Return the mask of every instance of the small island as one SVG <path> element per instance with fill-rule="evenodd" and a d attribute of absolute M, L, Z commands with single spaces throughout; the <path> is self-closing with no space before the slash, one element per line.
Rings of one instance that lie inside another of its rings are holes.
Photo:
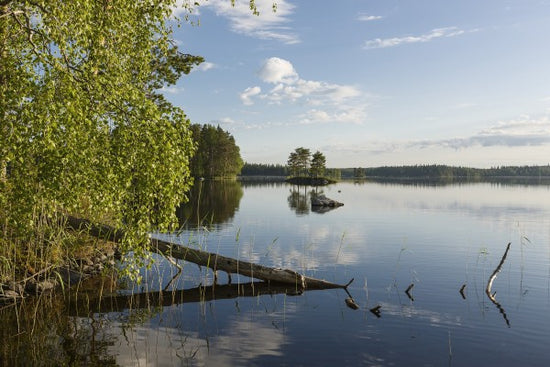
<path fill-rule="evenodd" d="M 326 159 L 323 153 L 317 151 L 312 155 L 309 148 L 299 147 L 290 153 L 287 163 L 287 165 L 290 175 L 286 180 L 286 182 L 296 185 L 322 186 L 337 182 L 335 180 L 324 176 L 326 169 Z"/>

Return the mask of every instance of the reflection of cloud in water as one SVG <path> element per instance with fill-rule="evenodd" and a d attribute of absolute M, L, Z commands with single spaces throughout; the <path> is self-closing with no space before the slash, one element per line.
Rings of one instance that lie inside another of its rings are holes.
<path fill-rule="evenodd" d="M 382 307 L 382 314 L 385 315 L 397 316 L 412 319 L 412 318 L 426 321 L 433 326 L 462 326 L 462 321 L 459 316 L 424 309 L 420 309 L 413 306 L 407 306 L 385 303 L 381 303 Z"/>
<path fill-rule="evenodd" d="M 247 361 L 251 361 L 262 356 L 282 356 L 281 349 L 285 342 L 285 337 L 282 331 L 277 329 L 273 326 L 262 325 L 261 323 L 245 319 L 232 322 L 227 329 L 227 334 L 200 339 L 197 332 L 186 333 L 170 328 L 148 328 L 144 327 L 124 328 L 123 333 L 110 349 L 109 353 L 116 356 L 117 365 L 134 366 L 145 366 L 150 365 L 161 366 L 186 365 L 204 366 L 208 365 L 223 366 L 243 365 Z M 113 327 L 123 327 L 113 323 Z"/>
<path fill-rule="evenodd" d="M 150 365 L 161 366 L 166 366 L 179 365 L 183 362 L 189 362 L 193 360 L 199 350 L 206 347 L 206 342 L 193 336 L 183 335 L 176 330 L 168 328 L 152 328 L 140 327 L 126 328 L 121 325 L 112 324 L 113 328 L 118 326 L 123 330 L 117 341 L 111 348 L 110 353 L 116 356 L 116 362 L 118 365 L 131 366 L 146 366 Z"/>
<path fill-rule="evenodd" d="M 209 365 L 240 365 L 239 361 L 243 361 L 252 360 L 258 357 L 267 355 L 272 356 L 282 356 L 281 348 L 285 342 L 285 338 L 283 332 L 271 326 L 266 326 L 259 323 L 247 320 L 233 322 L 229 329 L 230 330 L 228 334 L 213 338 L 209 355 L 205 356 Z"/>
<path fill-rule="evenodd" d="M 250 243 L 248 243 L 241 247 L 240 258 L 247 261 L 264 264 L 272 267 L 281 268 L 286 268 L 303 271 L 317 269 L 322 264 L 322 260 L 310 253 L 311 251 L 303 248 L 299 249 L 294 247 L 288 247 L 283 248 L 274 246 L 268 250 L 264 250 L 262 254 L 257 251 L 260 249 L 252 248 Z"/>
<path fill-rule="evenodd" d="M 435 189 L 431 187 L 385 186 L 369 186 L 370 191 L 365 198 L 376 207 L 393 209 L 400 208 L 411 210 L 441 212 L 462 213 L 475 218 L 495 220 L 510 218 L 514 220 L 516 216 L 531 215 L 535 213 L 546 213 L 550 198 L 548 187 L 530 187 L 526 189 L 521 186 L 503 186 L 496 184 L 466 184 L 464 185 L 454 185 Z"/>
<path fill-rule="evenodd" d="M 328 228 L 323 228 L 318 232 L 324 232 L 323 234 L 319 233 L 315 233 L 307 243 L 301 245 L 297 244 L 278 244 L 265 246 L 262 248 L 249 242 L 242 244 L 240 248 L 240 259 L 256 263 L 265 264 L 272 267 L 285 268 L 304 271 L 311 270 L 315 270 L 322 266 L 331 265 L 350 265 L 358 262 L 359 260 L 352 246 L 345 239 L 342 241 L 341 237 L 336 237 L 330 232 Z"/>

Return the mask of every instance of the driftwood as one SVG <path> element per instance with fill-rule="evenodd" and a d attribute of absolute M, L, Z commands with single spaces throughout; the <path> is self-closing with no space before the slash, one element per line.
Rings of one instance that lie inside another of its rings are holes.
<path fill-rule="evenodd" d="M 498 273 L 500 272 L 509 251 L 511 244 L 509 242 L 498 266 L 495 269 L 488 281 L 485 292 L 490 300 L 497 308 L 502 315 L 508 327 L 510 327 L 510 323 L 507 317 L 507 315 L 504 309 L 496 299 L 495 297 L 496 293 L 492 293 L 491 289 L 493 282 L 496 278 Z"/>
<path fill-rule="evenodd" d="M 306 276 L 292 270 L 269 267 L 224 256 L 176 244 L 155 238 L 150 238 L 150 251 L 210 268 L 215 272 L 219 270 L 226 272 L 230 274 L 234 273 L 269 282 L 289 284 L 294 285 L 296 289 L 326 289 L 341 288 L 346 289 L 352 283 L 354 279 L 352 279 L 345 285 L 334 283 L 319 279 Z M 68 217 L 67 224 L 74 229 L 87 231 L 90 235 L 115 242 L 120 242 L 125 234 L 121 231 L 106 225 L 98 225 L 94 224 L 88 220 L 74 217 Z"/>

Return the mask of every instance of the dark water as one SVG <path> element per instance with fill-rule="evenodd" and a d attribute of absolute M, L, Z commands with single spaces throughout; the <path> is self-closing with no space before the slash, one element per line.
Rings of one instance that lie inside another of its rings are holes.
<path fill-rule="evenodd" d="M 331 211 L 312 211 L 309 201 L 311 188 L 295 188 L 283 183 L 261 184 L 230 182 L 204 182 L 194 194 L 195 202 L 179 209 L 182 231 L 171 239 L 220 254 L 272 266 L 295 269 L 307 275 L 345 284 L 354 277 L 349 292 L 360 309 L 347 308 L 344 300 L 350 296 L 343 290 L 307 291 L 298 297 L 251 283 L 249 278 L 233 278 L 233 285 L 212 286 L 213 273 L 184 262 L 182 273 L 170 282 L 177 269 L 161 259 L 143 273 L 146 282 L 137 287 L 118 281 L 119 290 L 109 288 L 112 280 L 98 279 L 80 288 L 79 299 L 68 302 L 62 297 L 44 297 L 38 302 L 28 299 L 22 305 L 1 310 L 0 354 L 3 365 L 260 366 L 547 366 L 550 362 L 550 185 L 517 183 L 399 184 L 345 182 L 320 189 L 329 197 L 346 204 Z M 492 287 L 497 304 L 484 293 L 487 281 L 499 263 L 510 241 L 510 251 Z M 379 317 L 368 310 L 381 305 Z M 137 295 L 128 304 L 130 289 Z M 404 292 L 413 283 L 409 296 Z M 103 303 L 97 302 L 99 289 Z M 221 274 L 220 284 L 227 281 Z M 458 291 L 465 284 L 463 295 Z"/>

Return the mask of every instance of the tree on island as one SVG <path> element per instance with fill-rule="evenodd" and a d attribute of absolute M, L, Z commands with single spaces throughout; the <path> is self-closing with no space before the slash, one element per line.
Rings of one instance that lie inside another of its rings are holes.
<path fill-rule="evenodd" d="M 295 148 L 295 151 L 290 153 L 287 163 L 289 172 L 295 177 L 307 177 L 318 178 L 324 175 L 326 168 L 326 158 L 321 152 L 317 151 L 312 156 L 310 150 L 303 147 Z"/>
<path fill-rule="evenodd" d="M 365 178 L 365 169 L 358 167 L 353 169 L 353 177 L 356 178 Z"/>
<path fill-rule="evenodd" d="M 326 167 L 326 158 L 321 152 L 317 151 L 312 156 L 310 171 L 310 176 L 315 178 L 322 177 L 324 175 Z"/>
<path fill-rule="evenodd" d="M 307 176 L 309 172 L 309 168 L 311 161 L 311 155 L 310 150 L 303 147 L 295 148 L 295 151 L 290 153 L 287 163 L 291 175 L 296 176 Z"/>

